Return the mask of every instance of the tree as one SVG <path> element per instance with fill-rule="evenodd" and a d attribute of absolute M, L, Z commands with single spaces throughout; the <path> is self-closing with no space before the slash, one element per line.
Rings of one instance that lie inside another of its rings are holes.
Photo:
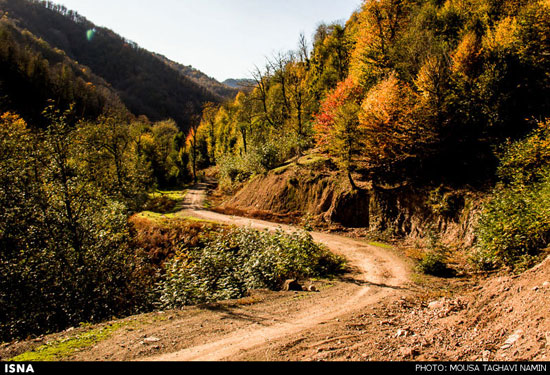
<path fill-rule="evenodd" d="M 334 139 L 332 143 L 333 152 L 338 156 L 341 167 L 347 174 L 350 183 L 354 191 L 358 189 L 352 177 L 352 172 L 356 169 L 355 160 L 364 147 L 362 143 L 363 137 L 362 130 L 359 125 L 359 116 L 360 106 L 353 102 L 347 102 L 337 109 L 334 119 L 334 127 L 332 133 Z"/>
<path fill-rule="evenodd" d="M 216 131 L 216 116 L 220 105 L 210 102 L 203 104 L 202 120 L 202 125 L 205 129 L 208 139 L 208 157 L 210 163 L 214 163 L 216 158 L 216 148 L 217 144 Z"/>
<path fill-rule="evenodd" d="M 422 112 L 419 107 L 420 100 L 415 92 L 407 85 L 399 81 L 395 75 L 391 75 L 370 90 L 362 104 L 362 109 L 359 116 L 360 120 L 360 128 L 364 136 L 364 150 L 362 154 L 369 169 L 378 171 L 378 178 L 390 177 L 394 166 L 409 158 L 417 158 L 422 156 L 426 146 L 430 143 L 433 136 L 431 129 L 422 122 L 420 116 Z"/>
<path fill-rule="evenodd" d="M 199 118 L 193 118 L 191 122 L 190 130 L 186 142 L 187 146 L 190 147 L 191 164 L 192 168 L 193 179 L 194 183 L 198 183 L 197 172 L 197 167 L 199 147 L 199 136 L 198 132 L 200 125 Z"/>
<path fill-rule="evenodd" d="M 315 120 L 314 127 L 316 134 L 317 144 L 330 153 L 338 158 L 340 166 L 346 173 L 353 188 L 356 189 L 357 187 L 352 178 L 351 173 L 355 168 L 355 159 L 359 153 L 363 148 L 362 140 L 363 136 L 358 117 L 360 108 L 359 104 L 362 96 L 362 90 L 356 85 L 352 79 L 349 79 L 339 84 L 335 90 L 322 102 L 320 111 Z"/>
<path fill-rule="evenodd" d="M 406 0 L 379 0 L 375 1 L 366 1 L 360 14 L 360 25 L 358 32 L 356 46 L 352 55 L 350 71 L 355 80 L 366 88 L 368 88 L 375 84 L 379 79 L 393 70 L 395 62 L 393 58 L 394 52 L 394 43 L 398 36 L 399 31 L 406 26 L 406 17 L 410 3 Z"/>
<path fill-rule="evenodd" d="M 78 124 L 77 131 L 77 139 L 85 145 L 88 150 L 83 155 L 87 172 L 100 187 L 105 194 L 117 197 L 133 208 L 137 208 L 145 199 L 145 192 L 151 184 L 152 172 L 149 165 L 141 156 L 141 135 L 146 131 L 140 122 L 131 122 L 118 112 L 100 116 L 96 121 L 85 121 Z"/>

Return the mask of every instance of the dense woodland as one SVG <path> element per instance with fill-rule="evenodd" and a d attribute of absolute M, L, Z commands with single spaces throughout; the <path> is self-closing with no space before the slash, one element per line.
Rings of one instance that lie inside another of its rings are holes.
<path fill-rule="evenodd" d="M 23 0 L 0 0 L 0 341 L 59 330 L 76 324 L 165 307 L 239 296 L 249 287 L 277 287 L 287 275 L 318 275 L 336 271 L 343 262 L 318 249 L 307 236 L 261 236 L 252 232 L 233 232 L 201 224 L 160 224 L 129 217 L 151 204 L 151 194 L 158 188 L 179 187 L 198 179 L 201 170 L 215 166 L 223 188 L 277 168 L 293 158 L 312 151 L 330 155 L 353 190 L 401 185 L 482 191 L 487 198 L 477 231 L 479 239 L 470 256 L 479 269 L 506 267 L 520 269 L 534 263 L 550 238 L 550 0 L 366 0 L 346 23 L 321 24 L 311 40 L 301 35 L 295 51 L 277 53 L 253 72 L 253 85 L 237 94 L 188 67 L 167 61 L 53 3 Z M 257 261 L 266 269 L 251 271 L 253 256 Z M 212 273 L 198 266 L 207 263 Z"/>
<path fill-rule="evenodd" d="M 276 55 L 255 71 L 254 78 L 257 85 L 254 91 L 216 109 L 206 108 L 198 140 L 207 143 L 208 153 L 199 155 L 198 162 L 218 161 L 229 156 L 269 153 L 265 148 L 274 147 L 275 160 L 261 158 L 266 167 L 283 162 L 288 157 L 317 145 L 339 159 L 343 169 L 350 172 L 356 171 L 379 183 L 413 182 L 483 185 L 494 178 L 497 162 L 497 149 L 505 140 L 522 138 L 547 116 L 550 108 L 548 67 L 550 62 L 548 32 L 549 22 L 548 1 L 416 1 L 388 0 L 367 2 L 346 24 L 321 25 L 314 36 L 312 51 L 305 40 L 301 38 L 298 50 Z"/>

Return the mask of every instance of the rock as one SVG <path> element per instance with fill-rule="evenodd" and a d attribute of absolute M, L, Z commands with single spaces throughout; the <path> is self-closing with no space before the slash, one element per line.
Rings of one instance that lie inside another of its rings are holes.
<path fill-rule="evenodd" d="M 413 358 L 419 355 L 420 354 L 418 350 L 413 348 L 401 348 L 399 352 L 400 356 L 406 359 Z"/>
<path fill-rule="evenodd" d="M 443 298 L 442 300 L 434 301 L 430 303 L 429 302 L 428 308 L 432 310 L 436 309 L 440 309 L 444 307 L 445 305 L 445 301 Z"/>
<path fill-rule="evenodd" d="M 145 344 L 149 344 L 161 341 L 159 338 L 155 337 L 148 337 L 143 340 L 144 345 Z"/>
<path fill-rule="evenodd" d="M 410 334 L 410 332 L 406 330 L 402 329 L 399 329 L 397 332 L 395 337 L 408 337 Z"/>
<path fill-rule="evenodd" d="M 545 281 L 542 285 L 544 286 L 542 287 L 550 287 L 550 282 L 549 281 Z"/>
<path fill-rule="evenodd" d="M 509 336 L 505 343 L 501 347 L 502 350 L 507 349 L 514 345 L 515 342 L 523 336 L 523 330 L 521 329 L 517 329 L 513 334 Z"/>
<path fill-rule="evenodd" d="M 297 282 L 297 280 L 293 279 L 289 280 L 286 280 L 283 285 L 283 290 L 286 291 L 303 291 L 303 288 L 300 283 Z"/>

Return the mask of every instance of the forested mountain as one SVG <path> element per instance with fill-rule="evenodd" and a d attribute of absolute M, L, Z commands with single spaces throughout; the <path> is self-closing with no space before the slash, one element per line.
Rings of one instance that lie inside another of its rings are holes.
<path fill-rule="evenodd" d="M 232 99 L 239 93 L 238 87 L 232 86 L 225 82 L 221 83 L 213 78 L 208 76 L 199 70 L 194 68 L 191 66 L 187 66 L 174 62 L 159 54 L 154 54 L 160 59 L 168 65 L 181 73 L 182 75 L 191 79 L 198 84 L 206 88 L 213 93 L 219 96 L 220 100 L 224 101 L 227 100 Z"/>
<path fill-rule="evenodd" d="M 191 117 L 200 112 L 204 102 L 219 102 L 228 97 L 235 94 L 233 90 L 211 79 L 205 79 L 203 75 L 193 69 L 182 69 L 179 65 L 157 56 L 107 29 L 98 27 L 77 13 L 48 1 L 24 0 L 0 0 L 0 13 L 5 21 L 11 20 L 17 28 L 12 28 L 12 33 L 18 30 L 30 33 L 35 40 L 41 40 L 41 45 L 49 44 L 57 52 L 82 65 L 82 69 L 88 69 L 105 82 L 101 85 L 117 93 L 124 105 L 135 115 L 146 115 L 151 121 L 159 121 L 169 118 L 174 119 L 181 129 L 189 129 Z M 20 50 L 33 49 L 32 55 L 40 55 L 40 51 L 33 47 L 25 47 L 25 41 L 19 41 L 23 43 Z M 16 78 L 4 76 L 3 81 Z M 3 76 L 9 70 L 2 69 Z"/>
<path fill-rule="evenodd" d="M 92 73 L 88 67 L 79 64 L 67 56 L 63 51 L 52 47 L 46 42 L 26 30 L 22 30 L 11 20 L 6 17 L 1 17 L 0 25 L 0 110 L 4 111 L 11 110 L 21 114 L 28 121 L 40 127 L 45 126 L 46 120 L 42 115 L 42 111 L 48 106 L 51 99 L 59 108 L 67 109 L 74 102 L 75 113 L 84 118 L 91 118 L 96 117 L 108 108 L 126 111 L 118 95 L 106 81 Z"/>

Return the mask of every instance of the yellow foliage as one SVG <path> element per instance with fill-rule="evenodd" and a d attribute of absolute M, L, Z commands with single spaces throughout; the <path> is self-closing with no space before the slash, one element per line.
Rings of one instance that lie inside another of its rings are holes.
<path fill-rule="evenodd" d="M 454 72 L 462 75 L 469 76 L 481 57 L 481 48 L 479 40 L 475 33 L 471 32 L 466 34 L 452 56 L 452 69 Z"/>
<path fill-rule="evenodd" d="M 2 127 L 2 130 L 11 129 L 17 132 L 26 131 L 27 125 L 25 121 L 18 115 L 14 113 L 10 112 L 4 112 L 0 117 L 0 123 Z"/>
<path fill-rule="evenodd" d="M 489 50 L 500 50 L 500 51 L 513 49 L 515 45 L 519 42 L 518 33 L 518 24 L 515 17 L 507 17 L 502 20 L 493 28 L 488 31 L 483 41 L 483 47 Z"/>

